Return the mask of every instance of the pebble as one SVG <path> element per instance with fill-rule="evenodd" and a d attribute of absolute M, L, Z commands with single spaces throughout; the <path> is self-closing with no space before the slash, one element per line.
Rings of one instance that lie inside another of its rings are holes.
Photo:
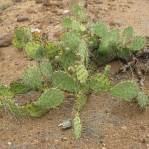
<path fill-rule="evenodd" d="M 60 127 L 64 130 L 68 129 L 72 127 L 72 122 L 69 118 L 68 120 L 66 120 L 59 124 L 58 127 Z"/>
<path fill-rule="evenodd" d="M 97 0 L 99 1 L 95 1 L 95 4 L 101 4 L 105 3 L 101 0 Z"/>
<path fill-rule="evenodd" d="M 114 19 L 108 24 L 111 26 L 121 26 L 125 25 L 125 21 L 124 20 L 119 18 L 120 19 Z"/>
<path fill-rule="evenodd" d="M 142 131 L 143 129 L 145 131 L 146 130 L 145 126 L 141 125 L 140 127 Z"/>
<path fill-rule="evenodd" d="M 32 33 L 36 32 L 41 33 L 41 30 L 37 28 L 31 28 L 31 31 Z"/>
<path fill-rule="evenodd" d="M 50 0 L 43 0 L 43 5 L 46 6 L 50 6 L 51 5 Z"/>
<path fill-rule="evenodd" d="M 17 22 L 21 22 L 28 21 L 30 19 L 26 16 L 20 15 L 18 16 L 17 17 Z"/>
<path fill-rule="evenodd" d="M 121 129 L 126 130 L 127 130 L 127 126 L 122 126 Z"/>
<path fill-rule="evenodd" d="M 55 139 L 54 141 L 57 145 L 59 142 L 59 140 Z"/>
<path fill-rule="evenodd" d="M 22 0 L 13 0 L 13 2 L 22 2 Z"/>
<path fill-rule="evenodd" d="M 38 4 L 42 3 L 42 0 L 36 0 L 34 1 Z"/>
<path fill-rule="evenodd" d="M 30 14 L 34 14 L 38 12 L 34 9 L 29 8 L 25 11 Z"/>
<path fill-rule="evenodd" d="M 63 13 L 65 14 L 67 14 L 71 11 L 69 10 L 64 10 Z"/>
<path fill-rule="evenodd" d="M 12 40 L 13 36 L 13 34 L 11 33 L 7 33 L 9 34 L 2 35 L 0 38 L 0 47 L 6 47 L 10 45 L 11 45 Z"/>
<path fill-rule="evenodd" d="M 143 143 L 146 143 L 146 139 L 144 138 L 140 140 L 142 144 Z"/>
<path fill-rule="evenodd" d="M 8 145 L 11 145 L 12 143 L 13 142 L 8 142 Z"/>
<path fill-rule="evenodd" d="M 67 137 L 63 137 L 62 136 L 61 141 L 63 141 L 63 142 L 68 140 L 68 138 Z"/>

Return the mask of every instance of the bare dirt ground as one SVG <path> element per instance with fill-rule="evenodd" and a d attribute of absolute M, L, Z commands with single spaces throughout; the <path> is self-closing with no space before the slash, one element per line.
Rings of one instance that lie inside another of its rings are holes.
<path fill-rule="evenodd" d="M 149 109 L 143 112 L 142 113 L 135 104 L 125 103 L 114 98 L 109 95 L 103 93 L 99 95 L 92 95 L 89 99 L 81 114 L 81 118 L 83 122 L 83 131 L 81 140 L 74 140 L 72 129 L 64 131 L 60 130 L 58 124 L 65 119 L 71 118 L 73 101 L 70 99 L 66 100 L 64 104 L 58 109 L 49 111 L 47 115 L 39 119 L 17 119 L 5 112 L 0 112 L 0 149 L 149 149 Z M 16 26 L 26 26 L 37 27 L 43 31 L 49 33 L 49 39 L 54 40 L 58 37 L 61 32 L 60 22 L 65 15 L 64 11 L 68 9 L 68 5 L 66 1 L 51 0 L 52 4 L 46 7 L 42 3 L 36 4 L 34 0 L 17 2 L 13 2 L 10 0 L 0 0 L 0 37 L 8 33 L 8 34 L 12 32 Z M 88 12 L 92 19 L 98 20 L 102 19 L 110 25 L 112 26 L 123 27 L 130 25 L 134 27 L 135 31 L 139 34 L 149 36 L 149 1 L 147 0 L 88 0 Z M 0 48 L 0 82 L 7 84 L 14 80 L 18 79 L 26 67 L 32 63 L 32 62 L 28 60 L 23 52 L 9 46 L 10 47 Z M 112 72 L 116 71 L 119 66 L 117 62 L 112 62 Z M 18 22 L 17 19 L 19 16 L 28 17 L 25 21 Z M 149 89 L 149 77 L 146 75 L 145 88 Z M 3 11 L 4 5 L 9 8 L 4 9 Z"/>

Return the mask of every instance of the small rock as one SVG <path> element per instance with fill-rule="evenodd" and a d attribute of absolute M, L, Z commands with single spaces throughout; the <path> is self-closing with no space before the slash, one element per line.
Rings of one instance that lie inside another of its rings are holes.
<path fill-rule="evenodd" d="M 36 3 L 39 4 L 43 2 L 43 0 L 35 0 Z"/>
<path fill-rule="evenodd" d="M 19 65 L 19 62 L 18 61 L 13 64 L 18 65 Z"/>
<path fill-rule="evenodd" d="M 123 130 L 127 130 L 127 126 L 123 126 L 121 127 Z"/>
<path fill-rule="evenodd" d="M 13 0 L 13 2 L 21 2 L 23 0 Z"/>
<path fill-rule="evenodd" d="M 11 45 L 13 35 L 10 33 L 5 35 L 4 35 L 0 37 L 0 47 L 6 47 L 10 45 Z"/>
<path fill-rule="evenodd" d="M 140 140 L 141 142 L 141 143 L 145 144 L 146 143 L 146 139 L 144 138 Z"/>
<path fill-rule="evenodd" d="M 43 0 L 43 5 L 46 6 L 50 6 L 51 5 L 50 0 Z"/>
<path fill-rule="evenodd" d="M 96 3 L 94 4 L 103 4 L 103 1 L 99 0 L 94 2 Z"/>
<path fill-rule="evenodd" d="M 142 125 L 140 126 L 141 130 L 144 130 L 145 132 L 146 128 L 146 127 Z"/>
<path fill-rule="evenodd" d="M 119 27 L 124 25 L 125 23 L 125 21 L 124 20 L 119 18 L 120 19 L 115 19 L 110 22 L 109 25 L 112 26 L 119 26 Z"/>
<path fill-rule="evenodd" d="M 30 19 L 26 16 L 20 15 L 18 16 L 17 17 L 17 22 L 21 22 L 28 21 Z"/>
<path fill-rule="evenodd" d="M 31 32 L 33 33 L 37 32 L 35 33 L 41 33 L 41 30 L 37 28 L 31 28 Z"/>
<path fill-rule="evenodd" d="M 55 141 L 54 139 L 54 144 L 58 145 L 60 142 L 60 141 L 56 139 Z"/>
<path fill-rule="evenodd" d="M 30 14 L 34 14 L 38 12 L 34 9 L 29 8 L 25 11 Z"/>
<path fill-rule="evenodd" d="M 63 13 L 65 14 L 67 14 L 71 11 L 69 10 L 64 10 Z"/>
<path fill-rule="evenodd" d="M 72 127 L 72 122 L 69 118 L 68 120 L 66 120 L 59 124 L 58 127 L 60 127 L 64 130 L 68 129 Z"/>
<path fill-rule="evenodd" d="M 11 145 L 12 143 L 13 142 L 8 142 L 8 145 Z"/>
<path fill-rule="evenodd" d="M 64 137 L 63 138 L 62 136 L 61 141 L 63 141 L 63 142 L 68 140 L 68 138 Z"/>

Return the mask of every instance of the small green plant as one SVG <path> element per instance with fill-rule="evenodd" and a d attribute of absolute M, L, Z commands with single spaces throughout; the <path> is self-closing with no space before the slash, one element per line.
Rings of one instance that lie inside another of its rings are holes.
<path fill-rule="evenodd" d="M 81 110 L 86 103 L 90 93 L 95 93 L 106 92 L 123 100 L 131 102 L 131 101 L 136 100 L 142 109 L 148 105 L 148 96 L 141 90 L 136 82 L 128 80 L 129 81 L 123 81 L 115 85 L 113 85 L 109 79 L 110 66 L 106 66 L 102 73 L 92 69 L 93 65 L 97 66 L 92 59 L 93 55 L 97 61 L 107 61 L 109 57 L 127 59 L 140 50 L 144 45 L 145 41 L 144 37 L 135 36 L 131 26 L 122 31 L 116 29 L 108 30 L 107 26 L 100 22 L 98 23 L 94 23 L 90 26 L 87 21 L 87 17 L 83 8 L 75 5 L 73 8 L 73 16 L 64 19 L 63 24 L 65 31 L 58 41 L 54 43 L 48 41 L 44 41 L 41 34 L 32 33 L 30 29 L 24 27 L 16 29 L 13 42 L 14 46 L 25 50 L 26 54 L 37 62 L 35 66 L 30 67 L 24 72 L 20 82 L 12 82 L 9 87 L 0 84 L 0 91 L 1 107 L 7 107 L 11 113 L 21 116 L 39 117 L 48 112 L 51 108 L 55 108 L 61 105 L 64 100 L 64 92 L 73 94 L 75 98 L 74 111 L 74 133 L 77 140 L 81 137 L 81 128 L 82 130 L 80 115 Z M 29 92 L 31 90 L 38 90 L 42 95 L 35 101 L 21 106 L 14 102 L 13 98 L 16 94 Z"/>

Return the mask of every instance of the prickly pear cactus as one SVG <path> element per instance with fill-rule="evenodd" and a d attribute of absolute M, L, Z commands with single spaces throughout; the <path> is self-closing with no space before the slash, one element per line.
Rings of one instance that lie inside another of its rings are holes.
<path fill-rule="evenodd" d="M 54 56 L 57 56 L 60 50 L 55 44 L 56 43 L 52 43 L 50 42 L 46 44 L 45 47 L 45 54 L 47 58 L 51 61 L 56 57 Z"/>
<path fill-rule="evenodd" d="M 43 57 L 43 53 L 44 51 L 42 46 L 41 45 L 41 44 L 34 42 L 28 42 L 25 47 L 26 54 L 30 57 L 34 59 L 39 59 Z"/>
<path fill-rule="evenodd" d="M 147 106 L 149 102 L 147 94 L 146 96 L 145 93 L 141 91 L 141 92 L 138 93 L 137 100 L 138 104 L 142 109 L 146 107 Z"/>
<path fill-rule="evenodd" d="M 84 63 L 86 67 L 88 65 L 89 57 L 88 49 L 87 44 L 85 41 L 86 40 L 81 40 L 77 53 L 77 55 L 78 53 L 80 57 L 80 61 L 81 61 L 83 65 Z"/>
<path fill-rule="evenodd" d="M 138 93 L 140 90 L 137 84 L 135 83 L 137 82 L 131 81 L 127 80 L 129 81 L 124 81 L 119 83 L 113 87 L 111 88 L 110 93 L 114 96 L 116 96 L 126 101 L 131 101 L 135 98 L 137 97 Z"/>
<path fill-rule="evenodd" d="M 84 65 L 80 64 L 81 65 L 76 65 L 76 72 L 77 80 L 81 83 L 85 83 L 87 81 L 88 77 L 88 75 L 89 75 L 87 70 L 86 69 Z"/>
<path fill-rule="evenodd" d="M 47 81 L 51 80 L 53 72 L 52 66 L 48 59 L 43 59 L 39 64 L 39 68 L 43 78 L 43 80 L 47 80 Z"/>
<path fill-rule="evenodd" d="M 16 104 L 15 103 L 11 98 L 4 98 L 2 102 L 2 106 L 9 110 L 12 115 L 17 116 L 27 116 L 27 115 L 26 111 L 21 107 L 23 106 L 19 106 Z"/>
<path fill-rule="evenodd" d="M 60 60 L 60 65 L 66 70 L 71 66 L 75 64 L 76 58 L 75 53 L 71 51 L 68 51 L 66 52 L 62 55 L 61 56 L 59 62 Z"/>
<path fill-rule="evenodd" d="M 23 27 L 19 27 L 21 28 L 16 28 L 15 31 L 14 37 L 12 42 L 14 46 L 15 47 L 21 49 L 25 47 L 28 42 L 32 40 L 32 34 L 29 28 Z"/>
<path fill-rule="evenodd" d="M 73 30 L 74 31 L 81 32 L 85 31 L 85 27 L 79 22 L 76 20 L 68 18 L 66 18 L 63 20 L 63 24 L 64 28 Z"/>
<path fill-rule="evenodd" d="M 86 10 L 82 7 L 78 5 L 74 5 L 72 8 L 72 13 L 75 19 L 76 19 L 80 22 L 85 22 L 87 19 Z"/>
<path fill-rule="evenodd" d="M 127 44 L 132 40 L 134 36 L 134 32 L 132 27 L 128 27 L 124 29 L 122 33 L 122 37 L 123 45 Z"/>
<path fill-rule="evenodd" d="M 87 95 L 83 94 L 85 93 L 79 92 L 76 96 L 75 103 L 75 107 L 76 111 L 81 111 L 82 107 L 83 108 L 87 101 Z"/>
<path fill-rule="evenodd" d="M 63 92 L 58 89 L 52 88 L 50 89 L 48 89 L 44 91 L 44 93 L 40 96 L 38 100 L 30 104 L 25 106 L 26 111 L 28 112 L 30 116 L 35 117 L 39 117 L 46 113 L 49 109 L 54 108 L 55 108 L 61 104 L 62 104 L 64 99 L 64 95 Z"/>
<path fill-rule="evenodd" d="M 113 30 L 108 29 L 106 25 L 105 24 L 101 22 L 96 22 L 98 23 L 94 23 L 91 27 L 91 33 L 96 35 L 98 37 L 97 39 L 99 45 L 98 48 L 99 58 L 102 63 L 106 63 L 116 58 L 124 59 L 124 60 L 128 61 L 133 55 L 134 54 L 143 48 L 145 44 L 145 38 L 141 36 L 136 36 L 134 32 L 132 27 L 128 27 L 126 28 L 121 32 L 120 30 L 116 29 L 111 29 Z M 98 39 L 99 37 L 100 39 L 99 41 Z"/>
<path fill-rule="evenodd" d="M 10 85 L 10 91 L 15 94 L 20 94 L 28 92 L 30 89 L 30 88 L 26 86 L 26 85 L 21 82 L 13 81 Z"/>
<path fill-rule="evenodd" d="M 76 32 L 66 32 L 63 36 L 61 40 L 61 43 L 62 47 L 66 48 L 70 48 L 70 50 L 76 50 L 77 49 L 80 42 L 80 34 Z"/>
<path fill-rule="evenodd" d="M 40 89 L 42 87 L 43 83 L 42 75 L 39 69 L 35 66 L 34 67 L 28 68 L 24 73 L 22 79 L 24 84 L 28 87 L 34 90 Z"/>
<path fill-rule="evenodd" d="M 140 50 L 145 46 L 145 42 L 146 42 L 145 38 L 141 36 L 136 36 L 133 41 L 130 45 L 129 47 L 132 51 L 136 52 Z"/>
<path fill-rule="evenodd" d="M 109 79 L 105 78 L 103 75 L 97 74 L 93 76 L 90 78 L 90 88 L 93 92 L 98 93 L 100 93 L 102 91 L 106 91 L 110 88 L 110 84 Z"/>
<path fill-rule="evenodd" d="M 105 68 L 104 72 L 101 74 L 96 74 L 90 77 L 89 85 L 91 90 L 96 93 L 100 93 L 102 91 L 108 91 L 111 87 L 111 83 L 109 79 L 110 68 L 111 67 L 107 65 Z"/>
<path fill-rule="evenodd" d="M 2 84 L 0 84 L 0 97 L 7 97 L 8 95 L 8 97 L 13 95 L 14 94 L 10 91 L 9 87 L 6 86 Z"/>
<path fill-rule="evenodd" d="M 91 27 L 91 32 L 96 35 L 100 37 L 103 37 L 107 34 L 108 30 L 106 25 L 102 22 L 96 22 L 98 23 L 93 23 Z"/>
<path fill-rule="evenodd" d="M 77 114 L 76 112 L 75 117 L 73 121 L 74 129 L 74 134 L 76 139 L 79 139 L 81 137 L 81 133 L 82 129 L 80 117 L 78 112 Z"/>
<path fill-rule="evenodd" d="M 71 92 L 75 92 L 76 91 L 76 87 L 77 87 L 75 82 L 73 78 L 67 73 L 62 71 L 57 71 L 53 73 L 52 82 L 53 82 L 53 86 L 57 88 L 61 89 L 65 91 Z"/>

